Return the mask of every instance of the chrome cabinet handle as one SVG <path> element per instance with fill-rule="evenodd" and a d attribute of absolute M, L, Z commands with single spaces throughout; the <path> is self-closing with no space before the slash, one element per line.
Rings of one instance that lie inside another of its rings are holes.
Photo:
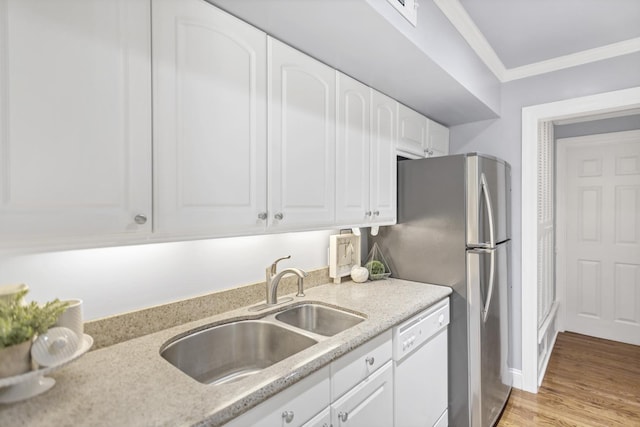
<path fill-rule="evenodd" d="M 372 215 L 372 212 L 370 211 L 366 211 L 365 214 L 368 218 L 369 217 Z"/>
<path fill-rule="evenodd" d="M 339 412 L 338 417 L 342 422 L 346 422 L 348 419 L 348 412 Z"/>
<path fill-rule="evenodd" d="M 146 223 L 147 221 L 147 217 L 143 214 L 137 214 L 134 218 L 135 223 L 142 225 Z"/>
<path fill-rule="evenodd" d="M 372 356 L 365 358 L 365 362 L 372 367 L 375 362 L 375 358 Z"/>
<path fill-rule="evenodd" d="M 379 216 L 380 214 L 381 213 L 377 210 L 373 212 L 374 217 L 375 216 Z"/>
<path fill-rule="evenodd" d="M 282 414 L 282 418 L 284 419 L 286 423 L 291 423 L 291 422 L 294 418 L 294 412 L 292 411 L 284 411 Z"/>
<path fill-rule="evenodd" d="M 268 216 L 266 212 L 261 212 L 258 214 L 258 218 L 261 220 L 266 220 Z"/>
<path fill-rule="evenodd" d="M 274 218 L 277 220 L 282 220 L 284 217 L 283 213 L 279 212 L 274 215 Z"/>

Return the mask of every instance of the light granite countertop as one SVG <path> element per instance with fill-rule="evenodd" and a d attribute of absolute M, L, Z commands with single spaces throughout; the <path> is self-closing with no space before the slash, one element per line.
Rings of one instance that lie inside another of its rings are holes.
<path fill-rule="evenodd" d="M 379 334 L 448 296 L 451 292 L 451 288 L 394 279 L 372 282 L 321 285 L 305 291 L 306 297 L 294 299 L 292 304 L 313 301 L 365 314 L 368 318 L 359 324 L 300 352 L 253 375 L 229 384 L 213 385 L 201 384 L 175 368 L 160 356 L 159 351 L 163 344 L 174 336 L 212 324 L 225 323 L 230 320 L 256 318 L 281 310 L 283 306 L 257 313 L 251 312 L 245 307 L 181 325 L 90 352 L 75 362 L 50 375 L 57 381 L 55 387 L 46 393 L 22 402 L 0 406 L 0 425 L 43 426 L 145 426 L 220 425 L 251 408 Z"/>

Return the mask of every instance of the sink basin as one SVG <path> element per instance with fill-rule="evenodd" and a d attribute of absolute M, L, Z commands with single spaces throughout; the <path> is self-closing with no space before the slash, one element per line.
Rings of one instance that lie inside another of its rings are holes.
<path fill-rule="evenodd" d="M 199 382 L 209 384 L 221 384 L 236 381 L 257 372 L 317 343 L 315 340 L 275 324 L 259 321 L 240 321 L 214 327 L 193 333 L 171 343 L 161 351 L 161 356 L 179 369 Z"/>
<path fill-rule="evenodd" d="M 313 333 L 325 336 L 332 336 L 349 328 L 365 320 L 361 316 L 316 304 L 303 304 L 286 310 L 276 315 L 275 318 L 280 321 L 295 327 L 306 330 Z"/>

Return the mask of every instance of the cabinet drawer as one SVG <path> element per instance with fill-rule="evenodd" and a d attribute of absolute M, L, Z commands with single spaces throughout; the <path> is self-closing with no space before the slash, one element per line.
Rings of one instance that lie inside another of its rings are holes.
<path fill-rule="evenodd" d="M 331 368 L 332 379 L 331 384 L 331 396 L 332 400 L 337 399 L 354 386 L 366 378 L 391 359 L 392 355 L 391 330 L 389 330 L 370 341 L 348 353 L 332 363 Z"/>
<path fill-rule="evenodd" d="M 330 386 L 329 367 L 326 367 L 313 374 L 281 392 L 244 414 L 229 422 L 225 427 L 273 427 L 277 426 L 288 427 L 300 427 L 324 409 L 330 404 Z"/>
<path fill-rule="evenodd" d="M 331 427 L 331 408 L 327 407 L 321 412 L 302 426 L 303 427 Z"/>
<path fill-rule="evenodd" d="M 337 427 L 388 427 L 393 425 L 393 376 L 392 361 L 386 364 L 347 393 L 332 405 L 332 426 Z"/>

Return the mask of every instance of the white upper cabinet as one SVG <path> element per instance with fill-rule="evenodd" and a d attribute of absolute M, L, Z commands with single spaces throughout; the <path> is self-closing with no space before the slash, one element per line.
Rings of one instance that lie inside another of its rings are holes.
<path fill-rule="evenodd" d="M 425 157 L 425 149 L 427 142 L 427 118 L 419 113 L 401 104 L 398 104 L 398 141 L 397 146 L 398 154 L 411 158 L 418 157 Z"/>
<path fill-rule="evenodd" d="M 374 90 L 371 90 L 371 164 L 371 199 L 372 221 L 379 225 L 395 224 L 397 206 L 396 202 L 397 188 L 396 182 L 397 178 L 396 167 L 397 163 L 396 154 L 398 129 L 397 110 L 398 102 Z"/>
<path fill-rule="evenodd" d="M 268 38 L 269 68 L 268 167 L 269 225 L 273 230 L 304 229 L 330 226 L 334 224 L 335 148 L 335 70 L 292 48 L 272 38 Z"/>
<path fill-rule="evenodd" d="M 428 123 L 428 139 L 425 147 L 428 157 L 442 156 L 449 154 L 449 130 L 448 128 L 429 119 L 427 119 Z"/>
<path fill-rule="evenodd" d="M 396 102 L 347 76 L 337 72 L 337 91 L 336 216 L 337 223 L 343 226 L 365 226 L 394 223 L 396 219 L 396 123 Z"/>
<path fill-rule="evenodd" d="M 372 211 L 370 201 L 371 137 L 370 121 L 371 117 L 371 97 L 370 88 L 343 74 L 337 72 L 337 116 L 336 163 L 336 221 L 343 225 L 358 225 L 371 221 Z"/>
<path fill-rule="evenodd" d="M 156 231 L 166 234 L 230 235 L 264 231 L 266 224 L 267 189 L 266 92 L 267 75 L 266 34 L 201 0 L 158 0 L 153 3 L 153 34 L 155 185 Z"/>
<path fill-rule="evenodd" d="M 3 0 L 0 4 L 0 161 L 0 240 L 5 243 L 43 238 L 146 233 L 151 230 L 151 131 L 150 4 L 148 0 L 59 0 L 55 1 Z"/>
<path fill-rule="evenodd" d="M 449 154 L 449 129 L 431 120 L 417 112 L 401 104 L 398 104 L 398 135 L 397 154 L 409 158 L 419 158 L 440 156 Z"/>

